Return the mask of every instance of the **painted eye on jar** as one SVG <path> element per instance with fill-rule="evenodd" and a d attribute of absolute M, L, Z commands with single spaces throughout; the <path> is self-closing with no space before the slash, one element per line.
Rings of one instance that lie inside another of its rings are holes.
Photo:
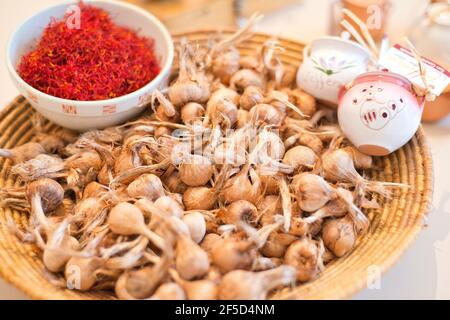
<path fill-rule="evenodd" d="M 379 112 L 379 114 L 380 118 L 385 119 L 389 118 L 390 114 L 390 113 L 389 109 L 385 108 L 382 108 Z"/>

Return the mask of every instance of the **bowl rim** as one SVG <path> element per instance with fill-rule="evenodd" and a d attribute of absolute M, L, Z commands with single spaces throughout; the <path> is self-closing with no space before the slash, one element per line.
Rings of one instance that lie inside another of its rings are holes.
<path fill-rule="evenodd" d="M 336 42 L 345 44 L 358 50 L 360 55 L 364 56 L 364 60 L 369 60 L 370 58 L 370 52 L 360 44 L 350 39 L 345 38 L 338 36 L 329 35 L 325 35 L 317 38 L 313 40 L 308 45 L 304 46 L 310 48 L 315 44 L 317 44 L 323 42 Z"/>
<path fill-rule="evenodd" d="M 6 48 L 6 62 L 7 68 L 10 74 L 15 80 L 32 93 L 54 101 L 58 103 L 71 105 L 75 104 L 80 107 L 89 107 L 107 104 L 120 104 L 128 100 L 132 97 L 143 94 L 152 86 L 161 82 L 171 70 L 174 58 L 174 45 L 172 37 L 169 31 L 159 19 L 149 12 L 133 4 L 123 2 L 107 0 L 83 0 L 84 3 L 88 4 L 90 3 L 95 6 L 95 3 L 103 3 L 121 8 L 126 8 L 144 16 L 153 23 L 155 24 L 162 34 L 164 39 L 164 45 L 167 46 L 168 52 L 165 63 L 161 67 L 160 71 L 156 77 L 142 87 L 134 91 L 116 98 L 100 100 L 93 100 L 91 101 L 66 99 L 47 94 L 33 87 L 22 79 L 13 65 L 10 54 L 11 47 L 18 31 L 22 29 L 24 25 L 36 16 L 58 7 L 62 7 L 78 3 L 78 0 L 66 0 L 64 2 L 49 6 L 42 9 L 26 18 L 9 36 Z"/>

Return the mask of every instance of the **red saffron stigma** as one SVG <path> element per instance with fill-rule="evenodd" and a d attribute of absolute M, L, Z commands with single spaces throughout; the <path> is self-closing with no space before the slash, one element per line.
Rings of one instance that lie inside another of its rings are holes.
<path fill-rule="evenodd" d="M 36 89 L 53 96 L 66 99 L 82 101 L 104 100 L 119 97 L 137 90 L 143 87 L 156 77 L 160 69 L 154 50 L 154 39 L 139 36 L 135 31 L 128 28 L 116 25 L 107 12 L 102 9 L 79 2 L 79 6 L 81 10 L 80 21 L 80 28 L 70 28 L 66 23 L 67 15 L 61 20 L 52 19 L 44 31 L 34 50 L 22 57 L 18 67 L 18 72 L 24 81 Z"/>

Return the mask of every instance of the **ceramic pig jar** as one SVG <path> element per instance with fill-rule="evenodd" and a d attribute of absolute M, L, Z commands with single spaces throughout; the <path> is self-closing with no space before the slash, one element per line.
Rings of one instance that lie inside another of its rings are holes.
<path fill-rule="evenodd" d="M 350 141 L 362 152 L 366 154 L 378 156 L 386 155 L 400 148 L 412 138 L 419 126 L 423 109 L 424 97 L 417 97 L 413 91 L 411 82 L 402 76 L 388 72 L 369 72 L 359 76 L 349 85 L 343 88 L 340 93 L 338 111 L 338 118 L 341 129 Z"/>

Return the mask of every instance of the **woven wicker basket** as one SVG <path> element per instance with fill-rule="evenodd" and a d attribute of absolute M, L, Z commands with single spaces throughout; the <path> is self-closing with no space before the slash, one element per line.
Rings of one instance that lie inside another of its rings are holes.
<path fill-rule="evenodd" d="M 408 184 L 412 187 L 408 189 L 403 188 L 396 191 L 391 199 L 379 210 L 372 210 L 367 212 L 371 221 L 370 232 L 359 239 L 356 249 L 348 256 L 331 263 L 317 280 L 294 288 L 285 289 L 275 294 L 272 298 L 281 299 L 333 299 L 348 298 L 366 285 L 368 279 L 383 273 L 395 263 L 413 241 L 422 227 L 424 218 L 431 206 L 433 178 L 431 156 L 421 127 L 415 136 L 406 146 L 389 156 L 375 159 L 375 169 L 366 173 L 370 179 Z M 11 209 L 0 209 L 0 275 L 32 298 L 39 299 L 104 299 L 114 297 L 111 293 L 105 292 L 85 293 L 57 288 L 44 276 L 45 270 L 39 256 L 40 252 L 35 246 L 19 242 L 7 229 L 6 220 L 8 215 L 21 225 L 27 224 L 27 215 Z M 31 119 L 33 110 L 23 97 L 19 97 L 2 111 L 0 117 L 0 148 L 10 148 L 22 144 L 32 139 L 34 134 Z M 283 62 L 296 68 L 301 61 L 303 45 L 294 41 L 280 39 L 285 50 L 282 55 Z M 20 185 L 19 181 L 8 172 L 12 162 L 8 160 L 0 159 L 0 187 L 7 186 Z M 242 54 L 253 53 L 269 36 L 261 34 L 257 34 L 240 46 Z M 213 31 L 203 31 L 175 36 L 175 41 L 179 41 L 182 36 L 194 41 L 206 42 Z M 54 127 L 49 122 L 48 127 Z"/>

